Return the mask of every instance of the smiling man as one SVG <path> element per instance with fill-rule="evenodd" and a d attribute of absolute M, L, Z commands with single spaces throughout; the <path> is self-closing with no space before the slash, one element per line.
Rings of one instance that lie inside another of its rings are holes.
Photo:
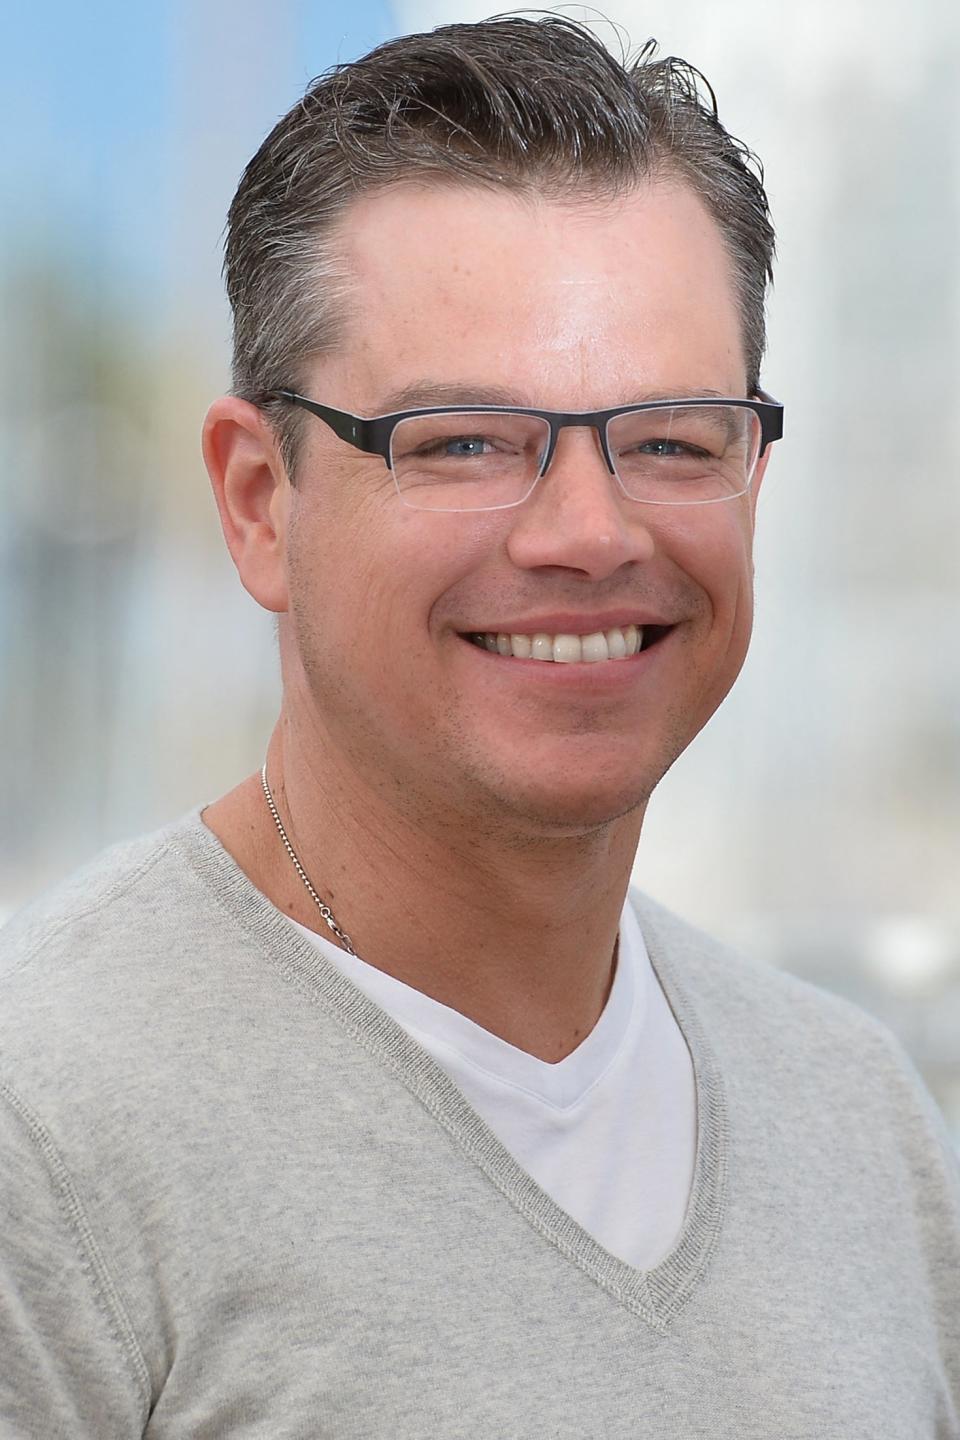
<path fill-rule="evenodd" d="M 283 703 L 262 771 L 158 834 L 119 848 L 19 917 L 4 936 L 0 1033 L 4 1196 L 0 1401 L 6 1435 L 687 1437 L 960 1436 L 960 1182 L 938 1110 L 891 1034 L 846 1003 L 783 974 L 738 960 L 643 897 L 626 894 L 646 806 L 655 785 L 721 703 L 742 667 L 752 623 L 752 543 L 760 485 L 782 428 L 781 407 L 760 390 L 764 298 L 774 243 L 764 193 L 748 153 L 722 129 L 689 67 L 644 53 L 626 69 L 576 24 L 511 18 L 400 39 L 316 82 L 247 167 L 231 211 L 226 270 L 235 319 L 235 391 L 210 407 L 203 442 L 226 541 L 246 590 L 278 617 Z"/>

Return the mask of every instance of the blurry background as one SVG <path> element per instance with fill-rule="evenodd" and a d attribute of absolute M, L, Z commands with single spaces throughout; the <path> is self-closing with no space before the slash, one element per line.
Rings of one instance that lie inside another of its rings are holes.
<path fill-rule="evenodd" d="M 912 1051 L 960 1141 L 960 328 L 960 8 L 951 0 L 708 0 L 606 0 L 604 11 L 637 45 L 650 36 L 701 67 L 716 88 L 722 120 L 762 156 L 780 241 L 765 386 L 787 403 L 786 438 L 776 451 L 759 509 L 756 642 L 737 690 L 663 784 L 651 807 L 636 870 L 643 888 L 732 943 L 854 998 L 892 1025 Z M 317 73 L 397 33 L 485 15 L 498 6 L 473 0 L 353 0 L 349 7 L 308 0 L 176 0 L 155 4 L 8 6 L 0 65 L 3 103 L 0 384 L 0 917 L 109 842 L 157 826 L 258 768 L 279 697 L 272 623 L 243 592 L 224 549 L 198 446 L 204 406 L 227 385 L 229 325 L 219 274 L 221 226 L 242 168 L 268 130 Z M 620 43 L 613 25 L 591 18 L 612 48 Z"/>

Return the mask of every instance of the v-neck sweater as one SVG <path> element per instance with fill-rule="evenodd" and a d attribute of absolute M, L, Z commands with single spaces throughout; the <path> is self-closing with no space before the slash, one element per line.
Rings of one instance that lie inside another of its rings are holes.
<path fill-rule="evenodd" d="M 738 958 L 641 895 L 632 899 L 651 964 L 691 1055 L 696 1085 L 697 1146 L 690 1200 L 675 1247 L 656 1267 L 641 1271 L 609 1252 L 526 1172 L 429 1053 L 266 901 L 203 824 L 199 809 L 162 831 L 114 849 L 14 918 L 0 936 L 0 1433 L 5 1437 L 339 1437 L 634 1437 L 784 1440 L 788 1437 L 960 1437 L 960 1176 L 941 1116 L 910 1060 L 888 1030 L 847 1002 L 771 967 Z"/>
<path fill-rule="evenodd" d="M 554 1201 L 612 1254 L 638 1269 L 652 1269 L 671 1252 L 679 1235 L 691 1191 L 696 1147 L 696 1100 L 692 1062 L 677 1022 L 653 971 L 633 906 L 627 901 L 620 917 L 612 984 L 600 1018 L 570 1054 L 552 1064 L 522 1050 L 455 1010 L 299 924 L 296 928 L 373 1001 L 394 1018 L 438 1063 L 521 1166 Z"/>

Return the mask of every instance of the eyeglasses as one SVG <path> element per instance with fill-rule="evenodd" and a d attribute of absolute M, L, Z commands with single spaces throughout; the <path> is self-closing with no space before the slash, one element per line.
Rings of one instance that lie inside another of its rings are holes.
<path fill-rule="evenodd" d="M 748 492 L 759 460 L 768 445 L 783 435 L 783 406 L 761 391 L 756 399 L 724 398 L 666 399 L 590 412 L 560 412 L 516 407 L 448 406 L 425 408 L 365 418 L 332 408 L 285 389 L 267 396 L 308 410 L 348 443 L 365 452 L 381 456 L 392 474 L 400 500 L 411 508 L 433 511 L 480 511 L 512 508 L 527 499 L 553 459 L 560 430 L 566 427 L 594 427 L 606 465 L 626 498 L 647 504 L 677 506 L 710 504 L 734 499 Z"/>

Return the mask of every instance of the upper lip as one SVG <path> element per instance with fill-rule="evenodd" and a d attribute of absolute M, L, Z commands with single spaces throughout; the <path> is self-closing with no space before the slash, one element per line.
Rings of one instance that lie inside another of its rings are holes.
<path fill-rule="evenodd" d="M 586 635 L 608 630 L 623 628 L 631 624 L 641 628 L 648 626 L 664 627 L 677 623 L 660 615 L 641 609 L 619 608 L 594 615 L 570 612 L 553 612 L 533 617 L 514 618 L 470 627 L 463 632 L 470 634 L 559 634 Z"/>

